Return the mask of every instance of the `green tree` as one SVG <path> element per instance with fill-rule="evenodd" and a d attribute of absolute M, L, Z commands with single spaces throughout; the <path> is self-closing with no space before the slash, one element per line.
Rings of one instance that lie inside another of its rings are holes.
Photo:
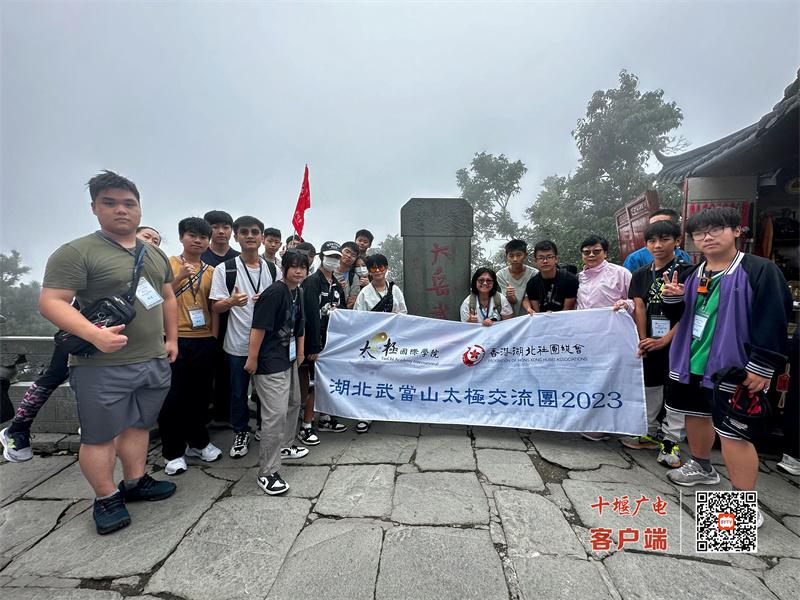
<path fill-rule="evenodd" d="M 527 171 L 527 167 L 519 160 L 512 162 L 504 155 L 495 156 L 489 153 L 481 152 L 474 155 L 468 168 L 459 169 L 456 174 L 456 181 L 463 198 L 471 204 L 474 212 L 474 225 L 475 235 L 472 246 L 472 266 L 485 262 L 484 243 L 496 238 L 509 239 L 518 235 L 519 225 L 512 217 L 508 208 L 510 200 L 520 192 L 520 180 Z"/>
<path fill-rule="evenodd" d="M 403 290 L 403 241 L 401 235 L 387 235 L 387 237 L 370 252 L 370 254 L 377 253 L 383 254 L 387 257 L 389 265 L 390 278 Z"/>
<path fill-rule="evenodd" d="M 0 332 L 4 335 L 51 335 L 57 331 L 55 327 L 38 313 L 38 302 L 41 286 L 39 282 L 25 283 L 21 282 L 22 277 L 30 271 L 30 267 L 23 264 L 21 255 L 13 249 L 10 255 L 0 253 L 0 313 L 6 319 L 0 326 Z"/>
<path fill-rule="evenodd" d="M 572 131 L 580 156 L 576 170 L 566 177 L 552 176 L 546 178 L 536 200 L 526 213 L 537 240 L 546 237 L 556 242 L 562 259 L 579 264 L 579 244 L 586 235 L 593 232 L 604 235 L 610 241 L 610 259 L 616 261 L 619 256 L 619 246 L 613 214 L 626 203 L 655 185 L 655 175 L 647 172 L 646 165 L 654 151 L 673 151 L 684 146 L 683 140 L 670 135 L 681 123 L 683 116 L 675 102 L 667 102 L 661 89 L 643 92 L 638 88 L 638 77 L 622 69 L 617 88 L 596 91 L 588 103 L 585 116 L 578 120 L 576 128 Z M 680 203 L 679 193 L 671 187 L 657 186 L 663 207 L 674 207 Z"/>

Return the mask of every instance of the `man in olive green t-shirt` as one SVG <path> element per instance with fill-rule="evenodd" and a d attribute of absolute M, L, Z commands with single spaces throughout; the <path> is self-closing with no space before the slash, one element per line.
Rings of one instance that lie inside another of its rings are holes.
<path fill-rule="evenodd" d="M 134 300 L 136 316 L 127 326 L 97 328 L 70 304 L 75 297 L 83 308 L 104 297 L 125 294 L 131 284 L 141 244 L 137 244 L 136 229 L 141 219 L 139 193 L 134 183 L 112 172 L 105 171 L 89 181 L 92 210 L 101 225 L 99 231 L 64 244 L 48 259 L 39 306 L 41 314 L 60 328 L 93 344 L 99 351 L 89 356 L 70 356 L 70 383 L 77 399 L 81 431 L 80 466 L 96 495 L 93 512 L 98 533 L 105 534 L 129 525 L 130 518 L 125 501 L 164 499 L 176 491 L 173 483 L 155 480 L 144 473 L 150 429 L 154 426 L 170 384 L 170 364 L 177 357 L 177 306 L 171 284 L 172 272 L 166 255 L 155 246 L 145 245 L 141 274 Z M 124 481 L 116 486 L 112 477 L 117 454 L 123 465 Z"/>

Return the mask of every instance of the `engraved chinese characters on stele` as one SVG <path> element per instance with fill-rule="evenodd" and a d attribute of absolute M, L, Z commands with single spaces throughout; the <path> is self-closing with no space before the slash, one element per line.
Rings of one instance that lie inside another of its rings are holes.
<path fill-rule="evenodd" d="M 464 199 L 452 198 L 415 198 L 406 203 L 401 210 L 401 234 L 403 238 L 404 273 L 404 294 L 410 314 L 441 319 L 458 320 L 460 304 L 469 291 L 471 239 L 473 232 L 473 214 L 471 206 Z"/>
<path fill-rule="evenodd" d="M 661 551 L 665 552 L 669 549 L 668 534 L 668 528 L 659 526 L 635 527 L 637 517 L 646 514 L 654 514 L 660 517 L 666 517 L 669 502 L 657 494 L 653 499 L 641 493 L 638 499 L 634 496 L 624 495 L 606 499 L 600 494 L 590 508 L 597 512 L 599 516 L 603 515 L 604 510 L 609 511 L 617 516 L 631 519 L 631 526 L 614 529 L 603 527 L 594 527 L 590 529 L 590 543 L 593 551 L 610 551 L 613 547 L 617 550 L 622 550 L 627 547 L 640 550 Z"/>

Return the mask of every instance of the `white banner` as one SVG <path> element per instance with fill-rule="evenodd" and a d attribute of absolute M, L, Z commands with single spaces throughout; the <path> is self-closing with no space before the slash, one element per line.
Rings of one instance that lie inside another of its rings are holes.
<path fill-rule="evenodd" d="M 520 317 L 486 326 L 404 315 L 338 310 L 331 315 L 326 346 L 316 365 L 316 411 L 355 419 L 497 426 L 575 432 L 604 432 L 637 435 L 647 433 L 642 362 L 636 355 L 638 338 L 633 320 L 625 311 L 614 312 L 610 309 L 592 309 Z"/>

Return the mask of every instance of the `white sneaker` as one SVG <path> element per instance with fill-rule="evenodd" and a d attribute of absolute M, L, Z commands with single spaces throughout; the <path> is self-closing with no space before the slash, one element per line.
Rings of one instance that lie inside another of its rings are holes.
<path fill-rule="evenodd" d="M 244 456 L 248 453 L 248 448 L 250 441 L 250 433 L 245 431 L 246 432 L 240 432 L 235 435 L 234 441 L 229 453 L 231 458 L 240 458 Z"/>
<path fill-rule="evenodd" d="M 281 449 L 281 459 L 297 459 L 301 458 L 305 456 L 309 453 L 308 449 L 302 446 L 291 445 L 293 446 Z"/>
<path fill-rule="evenodd" d="M 797 459 L 787 454 L 783 454 L 782 460 L 776 464 L 778 469 L 786 473 L 793 475 L 800 475 L 800 460 Z"/>
<path fill-rule="evenodd" d="M 194 457 L 206 462 L 213 462 L 220 459 L 222 456 L 222 451 L 211 443 L 201 449 L 187 448 L 185 455 L 190 457 Z"/>
<path fill-rule="evenodd" d="M 166 475 L 173 476 L 187 471 L 187 464 L 184 456 L 166 462 L 165 468 L 164 470 Z"/>
<path fill-rule="evenodd" d="M 756 507 L 756 524 L 757 528 L 759 528 L 763 525 L 764 519 L 763 515 L 760 509 Z"/>

